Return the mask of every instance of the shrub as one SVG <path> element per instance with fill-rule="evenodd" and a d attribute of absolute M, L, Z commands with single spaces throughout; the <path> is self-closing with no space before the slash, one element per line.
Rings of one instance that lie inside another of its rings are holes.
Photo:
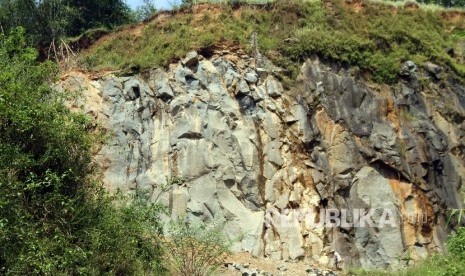
<path fill-rule="evenodd" d="M 70 112 L 64 105 L 64 96 L 53 92 L 49 87 L 55 78 L 56 67 L 50 62 L 36 63 L 37 51 L 26 46 L 23 29 L 15 29 L 10 36 L 0 35 L 0 191 L 0 274 L 13 275 L 103 275 L 139 275 L 160 270 L 160 248 L 155 241 L 160 230 L 158 226 L 158 207 L 147 203 L 141 196 L 129 201 L 118 195 L 111 196 L 106 193 L 99 182 L 91 164 L 92 150 L 96 138 L 89 133 L 92 129 L 91 122 L 82 114 Z"/>
<path fill-rule="evenodd" d="M 0 1 L 0 19 L 2 31 L 8 32 L 17 27 L 24 27 L 28 35 L 28 37 L 34 45 L 43 46 L 55 40 L 59 40 L 66 36 L 76 36 L 90 29 L 102 27 L 111 28 L 131 22 L 131 12 L 124 0 L 89 0 L 85 1 L 71 0 L 45 0 L 41 1 L 21 0 Z"/>
<path fill-rule="evenodd" d="M 164 247 L 169 269 L 177 275 L 190 276 L 199 276 L 210 275 L 221 265 L 229 250 L 230 242 L 223 233 L 223 228 L 218 224 L 191 223 L 180 220 L 171 222 L 167 228 L 167 232 L 163 242 Z"/>
<path fill-rule="evenodd" d="M 451 254 L 455 257 L 457 257 L 464 261 L 465 257 L 465 227 L 461 227 L 457 229 L 456 233 L 449 238 L 447 242 L 447 247 L 450 253 Z"/>

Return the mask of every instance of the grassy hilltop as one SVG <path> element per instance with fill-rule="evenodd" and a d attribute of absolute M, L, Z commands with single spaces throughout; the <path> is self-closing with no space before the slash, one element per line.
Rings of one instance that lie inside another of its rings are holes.
<path fill-rule="evenodd" d="M 326 1 L 310 1 L 286 0 L 263 4 L 247 4 L 235 6 L 220 4 L 202 4 L 169 12 L 160 12 L 144 23 L 123 28 L 99 40 L 82 54 L 79 62 L 83 68 L 95 70 L 115 70 L 130 67 L 144 69 L 156 66 L 164 66 L 181 57 L 190 49 L 205 50 L 223 45 L 235 45 L 250 50 L 250 37 L 255 31 L 258 35 L 259 50 L 278 65 L 286 69 L 289 75 L 295 77 L 301 61 L 313 54 L 355 66 L 360 72 L 378 82 L 393 82 L 396 78 L 402 61 L 411 60 L 419 64 L 429 61 L 449 65 L 460 75 L 465 75 L 465 66 L 463 56 L 465 36 L 465 12 L 427 7 L 420 7 L 414 3 L 395 4 L 383 2 L 330 0 Z"/>

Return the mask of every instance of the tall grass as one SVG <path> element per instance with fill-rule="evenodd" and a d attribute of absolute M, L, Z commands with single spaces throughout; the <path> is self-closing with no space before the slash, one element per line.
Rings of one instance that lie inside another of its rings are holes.
<path fill-rule="evenodd" d="M 83 67 L 94 70 L 109 69 L 120 69 L 135 66 L 143 69 L 153 67 L 164 66 L 181 57 L 189 50 L 207 48 L 225 42 L 235 43 L 247 49 L 249 45 L 249 39 L 253 32 L 258 32 L 260 50 L 277 64 L 286 69 L 289 75 L 295 77 L 301 62 L 314 53 L 352 66 L 357 66 L 364 75 L 378 82 L 395 82 L 402 61 L 412 60 L 420 65 L 427 61 L 450 66 L 460 75 L 465 75 L 465 67 L 462 57 L 464 49 L 458 46 L 465 37 L 453 35 L 464 31 L 465 25 L 459 22 L 450 22 L 444 19 L 440 11 L 429 9 L 410 9 L 400 5 L 396 6 L 375 2 L 367 2 L 359 9 L 339 0 L 317 1 L 282 0 L 263 5 L 243 5 L 235 6 L 219 4 L 207 6 L 181 9 L 170 14 L 165 14 L 137 28 L 137 32 L 126 29 L 115 33 L 98 42 L 81 56 L 80 61 Z M 456 57 L 452 57 L 447 53 L 446 48 L 455 48 Z"/>

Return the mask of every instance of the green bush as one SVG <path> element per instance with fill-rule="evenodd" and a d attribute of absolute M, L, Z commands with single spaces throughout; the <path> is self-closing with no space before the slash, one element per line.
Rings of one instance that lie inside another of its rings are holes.
<path fill-rule="evenodd" d="M 456 233 L 450 237 L 447 243 L 447 247 L 449 251 L 450 254 L 460 259 L 465 260 L 465 227 L 462 227 L 457 229 Z"/>
<path fill-rule="evenodd" d="M 447 243 L 448 254 L 444 255 L 435 255 L 431 256 L 425 260 L 418 262 L 414 266 L 392 272 L 380 271 L 349 270 L 348 275 L 364 275 L 368 276 L 375 275 L 381 275 L 392 276 L 396 275 L 403 276 L 415 276 L 419 275 L 434 276 L 461 276 L 465 270 L 465 227 L 457 229 L 456 233 L 449 237 Z"/>
<path fill-rule="evenodd" d="M 173 221 L 168 225 L 163 244 L 165 249 L 167 265 L 174 275 L 191 276 L 203 276 L 210 275 L 222 264 L 229 251 L 230 241 L 223 232 L 223 227 L 217 223 L 204 224 L 206 223 L 194 223 L 182 220 Z"/>
<path fill-rule="evenodd" d="M 90 29 L 99 27 L 112 28 L 120 25 L 129 23 L 133 20 L 131 12 L 124 0 L 45 0 L 40 1 L 24 0 L 0 0 L 0 20 L 2 31 L 7 33 L 17 27 L 21 27 L 25 28 L 28 38 L 35 46 L 44 47 L 54 40 L 58 40 L 68 36 L 76 36 Z"/>
<path fill-rule="evenodd" d="M 91 162 L 92 150 L 97 138 L 90 134 L 92 127 L 90 120 L 81 114 L 71 112 L 64 105 L 65 97 L 54 92 L 49 88 L 55 77 L 56 68 L 51 62 L 37 63 L 37 51 L 26 46 L 23 29 L 15 29 L 10 36 L 0 35 L 0 191 L 0 274 L 13 275 L 138 275 L 159 270 L 161 250 L 156 239 L 160 231 L 158 222 L 159 206 L 148 203 L 139 197 L 129 201 L 117 195 L 111 196 L 105 192 L 98 181 Z"/>

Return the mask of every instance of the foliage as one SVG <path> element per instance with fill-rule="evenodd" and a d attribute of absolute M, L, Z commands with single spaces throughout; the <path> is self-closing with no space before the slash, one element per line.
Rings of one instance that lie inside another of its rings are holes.
<path fill-rule="evenodd" d="M 448 222 L 447 220 L 447 225 L 449 225 L 452 219 L 456 218 L 457 220 L 457 224 L 460 225 L 462 221 L 462 219 L 465 213 L 465 209 L 450 209 L 451 213 L 449 215 Z"/>
<path fill-rule="evenodd" d="M 349 65 L 358 66 L 362 74 L 378 82 L 393 82 L 397 79 L 401 63 L 407 60 L 412 60 L 420 65 L 427 61 L 450 66 L 459 74 L 465 75 L 465 66 L 459 57 L 452 57 L 447 53 L 446 48 L 457 48 L 457 40 L 464 40 L 463 37 L 451 35 L 448 30 L 453 28 L 457 34 L 464 26 L 452 26 L 442 17 L 440 12 L 421 9 L 414 10 L 401 6 L 397 7 L 386 4 L 366 2 L 359 11 L 338 0 L 322 1 L 282 0 L 261 5 L 243 5 L 236 8 L 226 5 L 211 5 L 211 8 L 193 8 L 193 13 L 181 9 L 167 20 L 153 20 L 142 28 L 142 32 L 135 36 L 130 29 L 115 33 L 104 41 L 98 42 L 81 56 L 81 64 L 88 69 L 123 69 L 135 65 L 143 69 L 159 66 L 165 66 L 174 60 L 180 58 L 188 51 L 194 49 L 200 50 L 224 43 L 237 44 L 248 50 L 251 33 L 258 32 L 258 44 L 261 52 L 271 58 L 274 63 L 286 69 L 290 76 L 296 77 L 302 61 L 314 54 Z M 461 50 L 457 49 L 456 53 L 460 54 Z"/>
<path fill-rule="evenodd" d="M 448 254 L 444 255 L 434 255 L 418 263 L 411 267 L 392 272 L 382 271 L 369 271 L 352 269 L 348 271 L 348 275 L 368 276 L 375 275 L 381 275 L 392 276 L 396 275 L 403 276 L 415 276 L 419 275 L 434 276 L 461 276 L 465 270 L 465 228 L 462 227 L 458 229 L 456 233 L 448 238 L 447 244 Z"/>
<path fill-rule="evenodd" d="M 181 3 L 181 8 L 190 8 L 195 4 L 195 0 L 182 0 Z"/>
<path fill-rule="evenodd" d="M 447 241 L 447 246 L 449 250 L 450 254 L 461 259 L 461 260 L 465 260 L 465 227 L 460 227 L 462 228 L 458 228 L 455 234 L 449 238 L 448 243 Z"/>
<path fill-rule="evenodd" d="M 12 29 L 20 26 L 26 29 L 27 34 L 31 39 L 34 44 L 46 44 L 66 36 L 76 36 L 89 29 L 93 28 L 102 27 L 111 28 L 131 21 L 131 14 L 129 8 L 123 0 L 93 0 L 89 1 L 75 0 L 44 0 L 40 1 L 28 0 L 0 0 L 0 20 L 3 30 L 8 33 Z"/>
<path fill-rule="evenodd" d="M 36 63 L 37 51 L 27 47 L 23 29 L 13 29 L 10 36 L 0 35 L 0 191 L 0 262 L 1 274 L 12 275 L 103 275 L 139 275 L 160 269 L 161 250 L 155 240 L 160 230 L 158 222 L 159 207 L 149 203 L 141 196 L 129 201 L 118 195 L 111 196 L 106 193 L 96 179 L 91 162 L 91 151 L 95 138 L 90 134 L 91 122 L 83 114 L 72 113 L 64 105 L 64 95 L 58 95 L 49 88 L 57 70 L 51 62 Z"/>
<path fill-rule="evenodd" d="M 434 4 L 439 5 L 445 7 L 453 7 L 464 8 L 465 6 L 465 1 L 463 0 L 418 0 L 418 3 L 427 4 Z"/>
<path fill-rule="evenodd" d="M 451 224 L 460 226 L 462 224 L 462 220 L 465 213 L 465 209 L 460 209 L 454 208 L 456 209 L 449 209 L 450 213 L 447 221 L 447 225 L 450 226 Z M 465 197 L 463 203 L 465 204 Z M 462 193 L 464 192 L 462 189 Z M 452 222 L 454 223 L 451 223 Z"/>
<path fill-rule="evenodd" d="M 135 9 L 133 12 L 134 14 L 134 19 L 136 22 L 143 21 L 149 19 L 152 15 L 156 13 L 157 10 L 155 5 L 154 0 L 143 0 L 143 4 Z"/>
<path fill-rule="evenodd" d="M 350 269 L 346 275 L 353 276 L 416 276 L 420 275 L 431 276 L 459 276 L 463 275 L 463 271 L 465 270 L 465 266 L 462 261 L 456 258 L 452 257 L 444 257 L 439 255 L 435 255 L 413 266 L 406 269 L 402 269 L 397 271 L 375 270 L 365 271 L 367 270 L 354 269 Z"/>
<path fill-rule="evenodd" d="M 177 275 L 190 276 L 200 276 L 211 275 L 222 263 L 229 250 L 230 242 L 223 233 L 223 228 L 218 224 L 213 223 L 211 224 L 197 223 L 197 224 L 181 220 L 171 222 L 169 226 L 165 237 L 163 243 L 169 268 Z"/>

